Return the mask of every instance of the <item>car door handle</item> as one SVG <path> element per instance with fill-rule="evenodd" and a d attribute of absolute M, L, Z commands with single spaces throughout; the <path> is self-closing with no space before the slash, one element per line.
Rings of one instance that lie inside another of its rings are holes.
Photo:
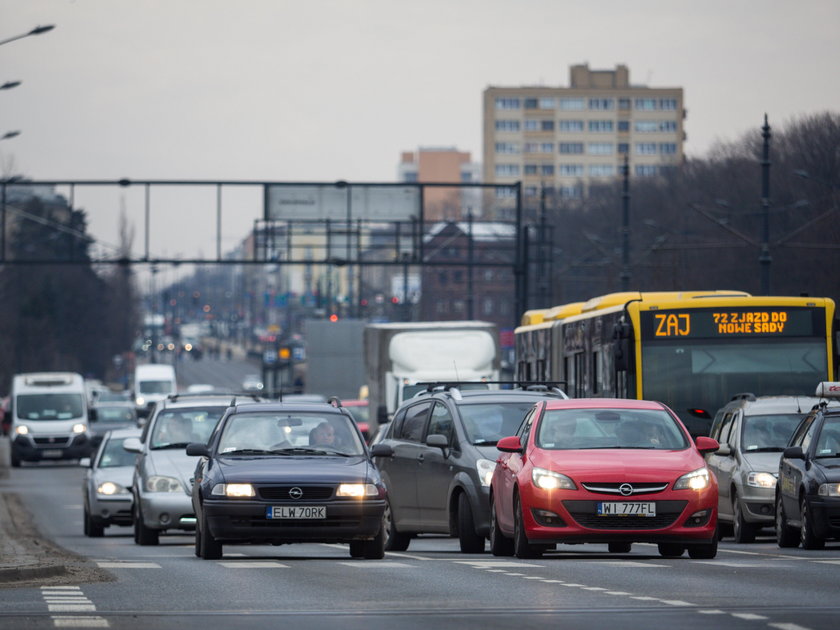
<path fill-rule="evenodd" d="M 417 461 L 421 463 L 423 463 L 425 456 L 425 454 L 421 453 L 417 456 Z"/>

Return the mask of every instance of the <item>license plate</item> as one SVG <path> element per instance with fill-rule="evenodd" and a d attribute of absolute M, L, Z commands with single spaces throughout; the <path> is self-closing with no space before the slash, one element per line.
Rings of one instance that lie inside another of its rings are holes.
<path fill-rule="evenodd" d="M 269 506 L 266 510 L 266 515 L 268 519 L 326 519 L 326 506 Z"/>
<path fill-rule="evenodd" d="M 600 516 L 631 516 L 652 517 L 656 516 L 655 502 L 601 502 L 597 504 L 597 514 Z"/>
<path fill-rule="evenodd" d="M 41 456 L 45 458 L 59 458 L 63 456 L 63 451 L 59 449 L 46 449 L 41 451 Z"/>

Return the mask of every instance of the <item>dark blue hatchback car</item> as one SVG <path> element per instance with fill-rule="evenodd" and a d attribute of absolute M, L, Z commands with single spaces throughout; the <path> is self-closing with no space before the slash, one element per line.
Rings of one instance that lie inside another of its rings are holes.
<path fill-rule="evenodd" d="M 350 556 L 376 559 L 384 557 L 383 516 L 386 504 L 385 487 L 371 458 L 373 454 L 385 455 L 391 452 L 390 446 L 380 445 L 368 449 L 351 414 L 336 399 L 331 403 L 262 403 L 237 405 L 228 410 L 206 444 L 189 444 L 187 454 L 201 457 L 196 467 L 192 498 L 197 521 L 195 544 L 196 555 L 206 559 L 221 558 L 224 544 L 280 544 L 302 542 L 349 543 Z"/>

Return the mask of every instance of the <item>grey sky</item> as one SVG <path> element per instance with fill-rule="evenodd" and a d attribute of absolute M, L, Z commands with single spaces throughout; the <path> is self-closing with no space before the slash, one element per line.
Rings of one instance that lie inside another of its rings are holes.
<path fill-rule="evenodd" d="M 834 67 L 840 58 L 840 1 L 832 0 L 785 1 L 557 0 L 0 0 L 0 39 L 23 33 L 40 24 L 56 24 L 54 31 L 0 46 L 0 83 L 20 79 L 22 86 L 0 92 L 0 131 L 21 130 L 19 137 L 0 142 L 1 174 L 19 173 L 35 179 L 235 179 L 290 181 L 393 181 L 400 152 L 423 146 L 455 146 L 481 160 L 481 95 L 486 86 L 568 85 L 568 66 L 579 62 L 601 69 L 628 64 L 632 83 L 685 89 L 688 156 L 703 156 L 716 140 L 730 141 L 760 124 L 766 111 L 773 126 L 803 114 L 839 108 L 840 81 Z M 253 218 L 248 210 L 239 217 L 243 236 Z M 101 237 L 116 242 L 113 220 Z M 160 246 L 177 252 L 178 240 Z"/>

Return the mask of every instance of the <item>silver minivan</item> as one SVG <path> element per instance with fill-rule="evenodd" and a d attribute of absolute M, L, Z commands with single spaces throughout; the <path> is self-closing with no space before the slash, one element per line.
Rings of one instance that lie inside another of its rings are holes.
<path fill-rule="evenodd" d="M 706 455 L 707 464 L 716 476 L 719 487 L 718 522 L 722 536 L 731 532 L 736 543 L 752 543 L 761 528 L 774 526 L 775 512 L 775 491 L 780 457 L 798 423 L 821 399 L 810 396 L 756 396 L 748 392 L 735 396 L 717 412 L 709 435 L 720 443 L 720 449 Z"/>

